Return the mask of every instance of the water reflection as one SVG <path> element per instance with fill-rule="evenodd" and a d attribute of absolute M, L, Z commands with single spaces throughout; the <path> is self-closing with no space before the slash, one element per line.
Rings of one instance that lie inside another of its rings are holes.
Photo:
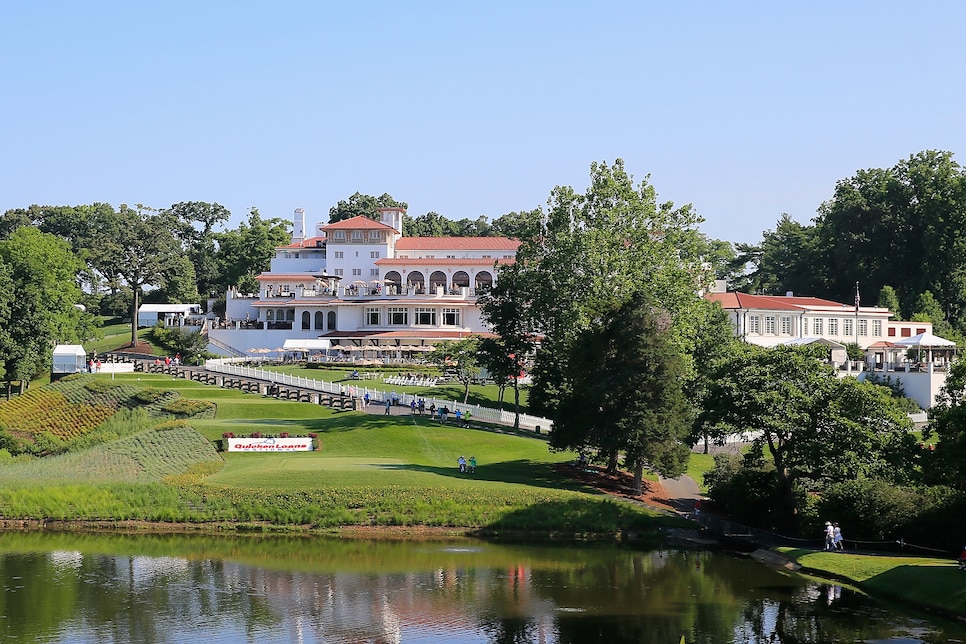
<path fill-rule="evenodd" d="M 848 589 L 776 572 L 750 561 L 713 553 L 670 550 L 643 552 L 601 547 L 517 547 L 464 541 L 455 543 L 409 543 L 273 537 L 223 538 L 140 535 L 135 537 L 16 534 L 0 534 L 0 577 L 4 585 L 0 608 L 0 638 L 22 641 L 80 642 L 499 642 L 678 642 L 718 644 L 725 642 L 941 642 L 966 640 L 966 629 L 897 614 Z"/>

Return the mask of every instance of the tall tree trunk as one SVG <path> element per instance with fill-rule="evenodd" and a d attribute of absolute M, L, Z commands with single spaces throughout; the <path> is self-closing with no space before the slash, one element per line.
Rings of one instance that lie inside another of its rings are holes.
<path fill-rule="evenodd" d="M 616 449 L 612 449 L 609 454 L 607 469 L 606 468 L 607 473 L 612 474 L 616 473 L 618 468 L 619 460 L 619 451 Z"/>
<path fill-rule="evenodd" d="M 635 495 L 642 495 L 643 468 L 643 464 L 639 462 L 634 464 L 633 475 L 633 491 Z"/>
<path fill-rule="evenodd" d="M 514 430 L 520 430 L 520 404 L 519 379 L 518 377 L 514 379 L 514 408 L 515 412 L 514 423 Z"/>

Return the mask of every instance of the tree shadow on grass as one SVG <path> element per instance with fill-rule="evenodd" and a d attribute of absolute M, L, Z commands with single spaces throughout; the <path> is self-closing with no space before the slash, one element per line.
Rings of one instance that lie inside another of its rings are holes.
<path fill-rule="evenodd" d="M 553 463 L 539 462 L 523 459 L 518 460 L 492 463 L 477 467 L 475 473 L 459 472 L 455 460 L 452 467 L 442 467 L 412 464 L 377 464 L 375 467 L 386 470 L 424 472 L 454 478 L 518 484 L 588 493 L 598 495 L 600 491 L 564 476 L 555 471 Z"/>

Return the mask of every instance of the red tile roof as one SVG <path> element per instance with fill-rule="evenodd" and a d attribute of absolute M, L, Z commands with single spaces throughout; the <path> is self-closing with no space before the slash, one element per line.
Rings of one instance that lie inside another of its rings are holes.
<path fill-rule="evenodd" d="M 322 226 L 323 231 L 338 230 L 383 230 L 396 231 L 393 227 L 363 216 L 358 216 L 347 219 L 338 222 Z"/>
<path fill-rule="evenodd" d="M 278 248 L 285 249 L 317 248 L 324 248 L 326 237 L 312 237 L 300 241 L 291 243 L 283 246 L 279 246 Z M 318 246 L 318 242 L 322 242 L 322 246 Z"/>
<path fill-rule="evenodd" d="M 704 296 L 709 300 L 719 302 L 724 309 L 795 310 L 817 307 L 845 307 L 845 304 L 814 297 L 776 296 L 754 295 L 734 292 L 726 293 L 711 293 Z"/>
<path fill-rule="evenodd" d="M 403 250 L 407 251 L 414 250 L 430 250 L 443 251 L 447 250 L 462 251 L 476 251 L 497 250 L 515 253 L 520 244 L 519 241 L 503 237 L 403 237 L 396 241 L 396 251 Z"/>
<path fill-rule="evenodd" d="M 514 258 L 446 258 L 435 257 L 435 258 L 398 257 L 396 258 L 385 258 L 375 261 L 376 266 L 417 266 L 422 265 L 445 266 L 461 266 L 465 265 L 480 266 L 492 266 L 495 264 L 507 264 L 515 261 Z"/>

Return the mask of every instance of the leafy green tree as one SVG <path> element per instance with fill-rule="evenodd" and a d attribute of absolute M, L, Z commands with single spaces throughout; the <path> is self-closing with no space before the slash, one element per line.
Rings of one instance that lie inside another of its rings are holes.
<path fill-rule="evenodd" d="M 677 208 L 672 202 L 658 203 L 655 189 L 645 180 L 636 185 L 619 158 L 612 166 L 598 162 L 591 165 L 590 185 L 583 195 L 568 187 L 557 187 L 552 191 L 540 234 L 523 242 L 516 256 L 529 273 L 534 309 L 540 311 L 538 332 L 545 336 L 536 354 L 530 396 L 530 408 L 536 413 L 553 416 L 558 403 L 573 392 L 569 381 L 574 372 L 565 364 L 576 336 L 606 312 L 613 311 L 636 294 L 642 293 L 672 317 L 671 337 L 683 348 L 688 331 L 689 310 L 696 305 L 698 285 L 707 284 L 709 275 L 699 258 L 699 240 L 696 226 L 700 221 L 689 206 Z"/>
<path fill-rule="evenodd" d="M 536 240 L 541 231 L 544 214 L 542 208 L 537 208 L 529 211 L 514 211 L 506 214 L 494 220 L 491 226 L 492 234 L 522 240 Z"/>
<path fill-rule="evenodd" d="M 907 440 L 911 422 L 887 388 L 849 378 L 838 379 L 831 365 L 817 360 L 815 351 L 794 347 L 766 348 L 743 344 L 733 357 L 719 366 L 703 402 L 703 421 L 713 426 L 724 425 L 736 432 L 749 432 L 753 437 L 752 449 L 746 458 L 750 465 L 771 457 L 780 488 L 790 510 L 795 510 L 797 485 L 815 486 L 865 476 L 880 475 L 896 466 L 884 461 L 897 458 L 905 465 L 910 446 Z"/>
<path fill-rule="evenodd" d="M 692 314 L 694 333 L 688 335 L 692 341 L 687 350 L 692 357 L 694 368 L 685 383 L 685 391 L 689 400 L 698 401 L 704 398 L 712 380 L 723 362 L 731 358 L 739 341 L 735 337 L 733 328 L 727 314 L 718 303 L 702 299 L 693 310 Z M 700 415 L 696 415 L 692 428 L 691 443 L 703 442 L 705 455 L 710 452 L 710 442 L 721 443 L 727 435 L 726 428 L 713 426 L 703 422 Z"/>
<path fill-rule="evenodd" d="M 789 291 L 797 293 L 820 293 L 823 288 L 821 277 L 823 273 L 819 259 L 818 239 L 814 228 L 797 223 L 787 214 L 783 213 L 774 231 L 765 231 L 762 242 L 758 246 L 738 245 L 738 256 L 741 263 L 751 266 L 750 272 L 738 276 L 736 290 L 772 295 L 782 295 Z M 725 266 L 733 270 L 735 266 Z"/>
<path fill-rule="evenodd" d="M 179 226 L 183 247 L 192 265 L 197 283 L 197 289 L 200 293 L 208 295 L 217 290 L 222 281 L 216 254 L 217 247 L 214 229 L 215 225 L 227 223 L 231 215 L 228 209 L 217 203 L 192 201 L 173 204 L 166 212 L 173 217 L 175 224 Z"/>
<path fill-rule="evenodd" d="M 929 423 L 923 437 L 927 440 L 934 432 L 938 439 L 935 446 L 935 467 L 931 469 L 933 483 L 944 483 L 966 492 L 966 459 L 962 458 L 966 450 L 966 360 L 956 360 L 952 365 L 945 384 L 941 389 L 935 404 L 929 411 Z"/>
<path fill-rule="evenodd" d="M 450 220 L 436 212 L 432 211 L 421 216 L 413 218 L 407 215 L 404 216 L 403 223 L 403 230 L 405 235 L 413 237 L 432 237 L 455 236 L 455 222 Z"/>
<path fill-rule="evenodd" d="M 463 404 L 467 403 L 470 383 L 479 376 L 481 370 L 477 361 L 479 344 L 479 337 L 472 336 L 459 340 L 436 346 L 433 351 L 427 354 L 427 359 L 431 362 L 438 365 L 445 370 L 450 370 L 454 373 L 456 378 L 464 387 L 464 397 Z"/>
<path fill-rule="evenodd" d="M 276 248 L 290 242 L 289 223 L 279 218 L 262 219 L 259 214 L 257 208 L 252 208 L 247 222 L 241 223 L 237 229 L 214 234 L 219 246 L 217 254 L 219 271 L 226 286 L 234 286 L 249 292 L 258 274 L 269 269 Z"/>
<path fill-rule="evenodd" d="M 169 226 L 168 219 L 139 204 L 135 210 L 122 204 L 114 221 L 114 233 L 118 236 L 112 240 L 112 248 L 116 254 L 108 260 L 112 269 L 131 288 L 132 298 L 130 313 L 131 317 L 131 346 L 137 346 L 137 315 L 143 288 L 150 285 L 159 285 L 164 282 L 175 258 L 181 254 L 180 246 Z"/>
<path fill-rule="evenodd" d="M 895 290 L 892 286 L 886 285 L 880 289 L 876 305 L 881 308 L 886 308 L 892 312 L 891 319 L 899 320 L 903 320 L 899 299 Z"/>
<path fill-rule="evenodd" d="M 684 472 L 690 451 L 685 443 L 690 426 L 691 408 L 684 394 L 685 363 L 681 349 L 669 338 L 670 317 L 655 310 L 646 297 L 635 297 L 582 333 L 573 345 L 569 363 L 574 372 L 572 393 L 558 406 L 550 441 L 554 448 L 582 449 L 593 447 L 612 457 L 620 451 L 634 475 L 634 491 L 641 494 L 643 469 L 647 467 L 667 477 L 674 477 Z"/>
<path fill-rule="evenodd" d="M 77 343 L 92 331 L 89 318 L 75 306 L 80 300 L 80 290 L 76 283 L 76 275 L 83 265 L 71 251 L 67 242 L 52 235 L 46 234 L 31 226 L 18 227 L 7 239 L 0 242 L 0 316 L 3 330 L 0 334 L 0 360 L 9 389 L 10 381 L 28 382 L 50 369 L 52 347 L 58 343 Z"/>
<path fill-rule="evenodd" d="M 409 206 L 404 202 L 398 201 L 386 192 L 380 198 L 356 192 L 346 200 L 341 200 L 329 210 L 329 224 L 334 223 L 357 216 L 364 216 L 377 221 L 381 220 L 378 209 L 388 207 L 398 207 L 405 208 Z"/>
<path fill-rule="evenodd" d="M 501 269 L 496 283 L 479 298 L 481 313 L 491 330 L 498 336 L 498 340 L 484 341 L 480 348 L 479 360 L 490 372 L 509 379 L 514 386 L 514 429 L 519 429 L 520 400 L 519 376 L 523 371 L 526 363 L 536 344 L 534 330 L 535 324 L 526 272 L 518 264 L 508 264 Z"/>
<path fill-rule="evenodd" d="M 832 199 L 821 206 L 816 222 L 828 268 L 826 296 L 843 301 L 851 301 L 851 289 L 857 279 L 875 291 L 887 284 L 893 285 L 904 311 L 912 311 L 917 297 L 929 289 L 941 304 L 953 326 L 962 327 L 961 312 L 966 301 L 966 222 L 966 173 L 953 159 L 952 153 L 930 150 L 913 155 L 888 169 L 861 170 L 852 177 L 838 182 Z"/>
<path fill-rule="evenodd" d="M 160 302 L 185 303 L 194 303 L 199 302 L 200 298 L 197 287 L 197 282 L 195 278 L 194 265 L 186 255 L 180 254 L 172 257 L 163 277 L 161 286 L 155 299 Z"/>

